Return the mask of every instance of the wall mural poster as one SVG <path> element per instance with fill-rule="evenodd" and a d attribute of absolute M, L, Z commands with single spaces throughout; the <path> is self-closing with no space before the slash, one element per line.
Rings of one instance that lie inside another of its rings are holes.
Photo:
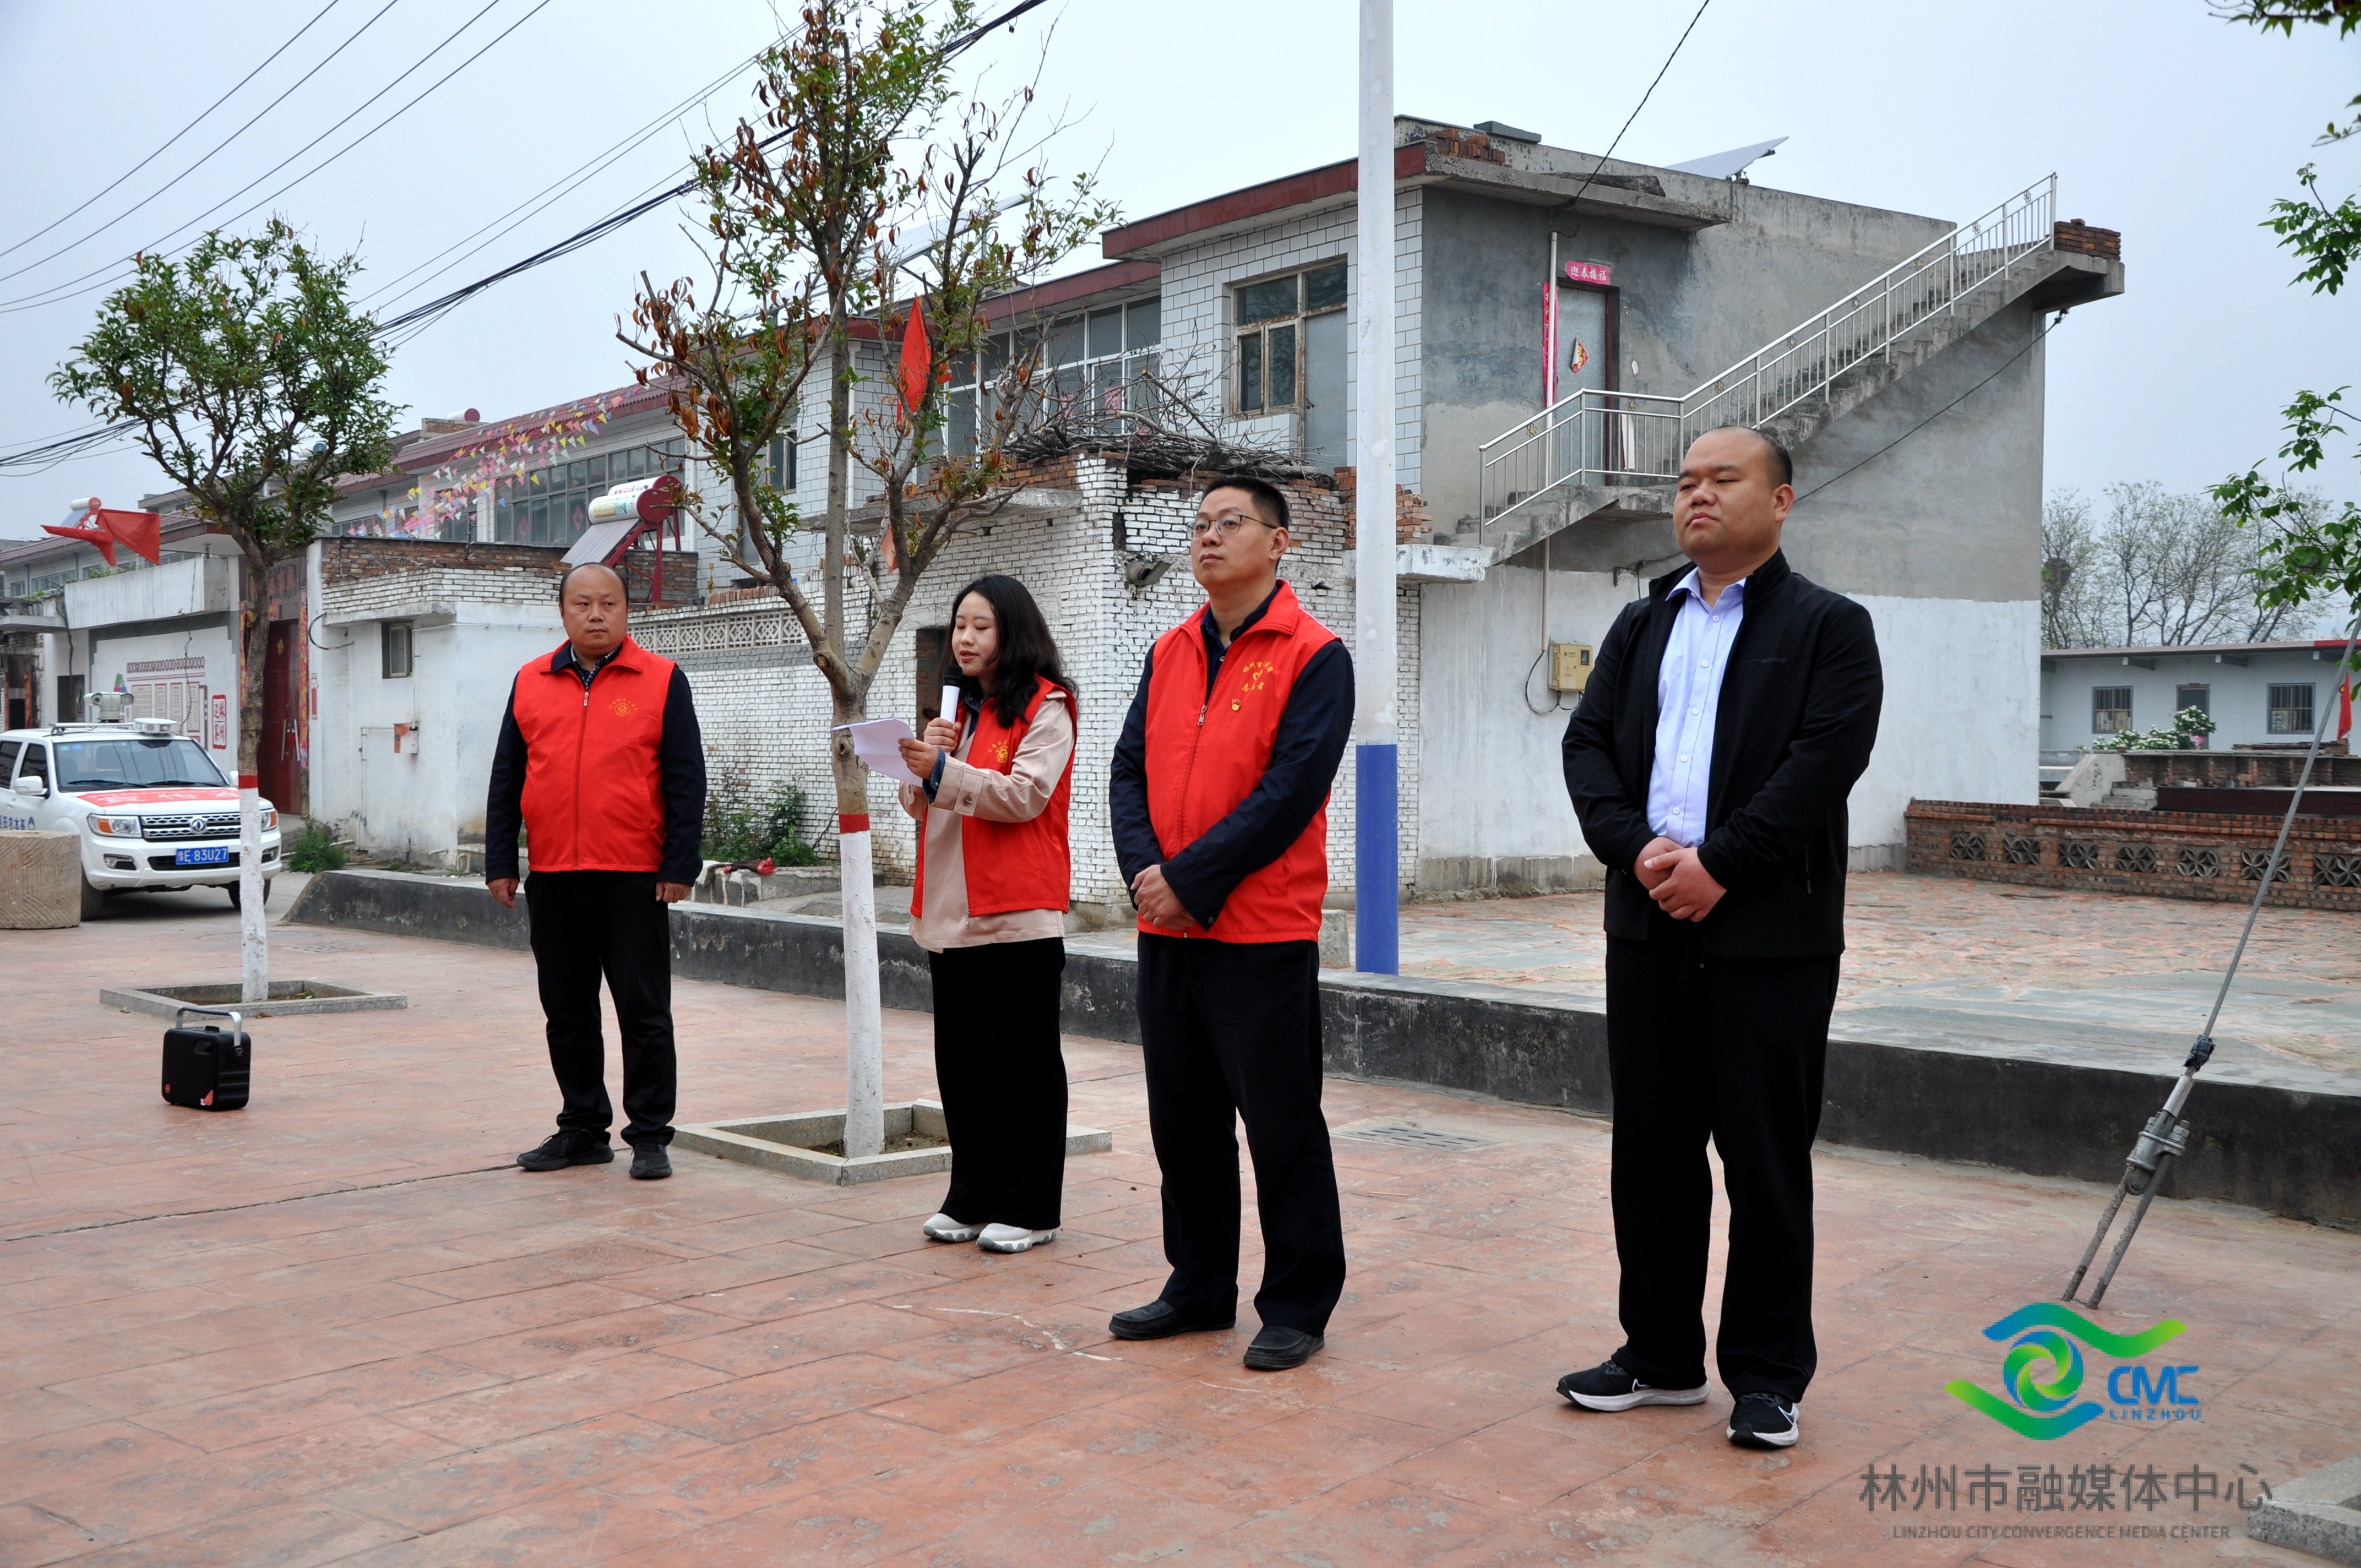
<path fill-rule="evenodd" d="M 228 696 L 225 693 L 212 694 L 211 749 L 219 751 L 226 751 L 228 748 Z"/>

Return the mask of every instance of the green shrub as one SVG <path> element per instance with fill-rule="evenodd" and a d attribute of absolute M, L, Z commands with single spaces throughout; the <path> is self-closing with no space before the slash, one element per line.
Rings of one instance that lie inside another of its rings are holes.
<path fill-rule="evenodd" d="M 809 865 L 817 862 L 817 852 L 805 837 L 802 823 L 805 801 L 800 788 L 783 782 L 758 795 L 742 766 L 716 770 L 709 777 L 702 853 L 708 861 L 754 861 L 768 858 L 781 865 Z"/>
<path fill-rule="evenodd" d="M 291 870 L 300 872 L 321 872 L 342 869 L 346 864 L 346 855 L 331 830 L 321 824 L 308 824 L 286 853 L 285 861 Z"/>

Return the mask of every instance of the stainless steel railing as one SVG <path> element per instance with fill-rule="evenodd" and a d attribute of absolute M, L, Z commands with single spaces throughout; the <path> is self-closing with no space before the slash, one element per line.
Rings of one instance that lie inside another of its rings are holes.
<path fill-rule="evenodd" d="M 2053 173 L 1951 232 L 1680 398 L 1591 390 L 1577 391 L 1481 446 L 1481 517 L 1486 527 L 1580 486 L 1661 485 L 1675 477 L 1682 453 L 1697 433 L 1727 424 L 1763 425 L 1816 397 L 1828 397 L 1868 367 L 1890 363 L 1896 349 L 1931 336 L 1937 323 L 1982 305 L 1981 295 L 2005 298 L 2012 278 L 2054 247 L 2057 180 Z"/>

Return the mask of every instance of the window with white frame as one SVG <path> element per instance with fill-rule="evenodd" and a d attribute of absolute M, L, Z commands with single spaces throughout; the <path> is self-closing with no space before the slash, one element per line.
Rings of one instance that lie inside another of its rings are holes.
<path fill-rule="evenodd" d="M 409 622 L 381 622 L 381 679 L 409 678 L 412 673 L 412 624 Z"/>
<path fill-rule="evenodd" d="M 2268 733 L 2311 735 L 2314 725 L 2314 684 L 2270 684 L 2268 687 Z"/>
<path fill-rule="evenodd" d="M 1020 419 L 1018 429 L 1052 420 L 1082 427 L 1076 433 L 1118 434 L 1126 416 L 1147 411 L 1153 406 L 1160 331 L 1160 298 L 1151 298 L 1056 318 L 1045 326 L 1016 327 L 988 336 L 980 354 L 955 356 L 950 363 L 946 445 L 962 455 L 975 452 L 981 431 L 990 427 L 1012 367 L 1039 350 L 1040 363 L 1028 396 L 1034 406 Z"/>
<path fill-rule="evenodd" d="M 1344 311 L 1347 302 L 1346 265 L 1340 261 L 1297 272 L 1237 285 L 1233 290 L 1235 326 L 1235 406 L 1243 414 L 1292 411 L 1302 404 L 1308 378 L 1305 357 L 1306 338 L 1314 318 Z"/>
<path fill-rule="evenodd" d="M 2092 731 L 2095 734 L 2114 734 L 2129 730 L 2132 726 L 2132 688 L 2128 686 L 2101 686 L 2093 688 L 2092 701 Z"/>

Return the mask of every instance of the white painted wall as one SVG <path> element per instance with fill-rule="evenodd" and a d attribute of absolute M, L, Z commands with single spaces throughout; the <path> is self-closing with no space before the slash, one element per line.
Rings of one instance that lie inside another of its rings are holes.
<path fill-rule="evenodd" d="M 512 676 L 527 660 L 551 652 L 565 636 L 555 604 L 463 603 L 412 620 L 412 674 L 407 677 L 384 677 L 381 640 L 384 619 L 334 620 L 315 630 L 314 664 L 320 707 L 313 724 L 312 798 L 314 816 L 351 834 L 365 851 L 434 864 L 466 840 L 480 840 L 491 761 Z M 416 726 L 396 751 L 395 725 Z"/>
<path fill-rule="evenodd" d="M 1419 806 L 1421 854 L 1423 858 L 1575 856 L 1587 853 L 1564 784 L 1560 748 L 1573 703 L 1546 689 L 1547 671 L 1532 663 L 1549 641 L 1599 643 L 1623 605 L 1644 591 L 1644 584 L 1630 576 L 1558 571 L 1548 574 L 1548 631 L 1543 630 L 1543 572 L 1501 565 L 1478 583 L 1423 585 L 1416 700 L 1426 736 Z"/>
<path fill-rule="evenodd" d="M 67 620 L 76 630 L 227 611 L 234 607 L 236 590 L 236 563 L 227 557 L 205 555 L 69 584 L 62 589 Z"/>
<path fill-rule="evenodd" d="M 1620 608 L 1643 590 L 1632 578 L 1586 573 L 1551 573 L 1548 638 L 1542 637 L 1541 572 L 1504 565 L 1476 585 L 1426 585 L 1423 594 L 1421 713 L 1427 732 L 1419 833 L 1423 858 L 1587 854 L 1564 786 L 1560 748 L 1568 713 L 1532 714 L 1518 684 L 1529 669 L 1532 702 L 1547 701 L 1544 673 L 1531 668 L 1545 640 L 1599 643 Z M 1850 801 L 1850 843 L 1857 848 L 1904 842 L 1904 813 L 1913 797 L 2030 804 L 2037 795 L 2038 603 L 1857 597 L 1875 621 L 1886 685 L 1878 744 Z"/>
<path fill-rule="evenodd" d="M 1912 798 L 2031 804 L 2038 797 L 2039 604 L 2037 600 L 1971 600 L 1854 595 L 1874 620 L 1886 685 L 1877 748 L 1850 802 L 1851 845 L 1899 845 L 1905 841 L 1903 815 Z"/>

